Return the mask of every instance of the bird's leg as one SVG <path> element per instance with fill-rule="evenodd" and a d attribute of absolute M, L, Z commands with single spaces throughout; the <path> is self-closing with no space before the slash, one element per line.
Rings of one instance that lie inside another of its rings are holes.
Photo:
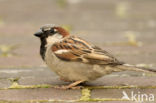
<path fill-rule="evenodd" d="M 77 85 L 83 82 L 85 82 L 81 80 L 79 81 L 75 81 L 75 82 L 70 84 L 66 86 L 67 89 L 72 88 L 76 87 L 74 88 L 76 88 Z M 80 88 L 80 87 L 79 86 L 79 88 Z"/>
<path fill-rule="evenodd" d="M 82 87 L 80 86 L 76 86 L 79 84 L 84 82 L 84 80 L 79 80 L 81 81 L 76 81 L 66 86 L 57 87 L 55 88 L 64 89 L 80 89 Z"/>

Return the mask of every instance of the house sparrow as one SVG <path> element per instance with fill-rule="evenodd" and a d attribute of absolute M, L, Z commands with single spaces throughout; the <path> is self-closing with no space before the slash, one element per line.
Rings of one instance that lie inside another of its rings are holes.
<path fill-rule="evenodd" d="M 40 50 L 40 54 L 42 58 L 51 70 L 55 72 L 58 76 L 59 75 L 62 80 L 73 82 L 74 83 L 68 84 L 70 85 L 60 87 L 60 88 L 67 89 L 75 87 L 79 84 L 87 81 L 91 81 L 114 72 L 119 72 L 127 70 L 135 71 L 148 72 L 156 72 L 155 70 L 151 69 L 143 70 L 145 69 L 135 67 L 135 66 L 128 65 L 118 60 L 106 51 L 84 40 L 79 37 L 70 35 L 69 32 L 61 27 L 48 24 L 43 26 L 42 26 L 38 32 L 34 34 L 36 36 L 40 38 L 41 42 Z"/>

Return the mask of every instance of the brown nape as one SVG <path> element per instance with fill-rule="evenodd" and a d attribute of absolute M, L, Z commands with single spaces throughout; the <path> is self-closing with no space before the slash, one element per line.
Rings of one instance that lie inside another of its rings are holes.
<path fill-rule="evenodd" d="M 55 28 L 58 32 L 59 33 L 63 35 L 63 37 L 65 37 L 69 35 L 69 32 L 63 28 L 61 27 L 54 27 L 54 30 Z"/>

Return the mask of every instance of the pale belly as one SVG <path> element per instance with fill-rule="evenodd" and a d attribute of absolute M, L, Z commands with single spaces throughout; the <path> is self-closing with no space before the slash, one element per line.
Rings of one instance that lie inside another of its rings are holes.
<path fill-rule="evenodd" d="M 47 51 L 45 59 L 46 59 L 46 63 L 50 69 L 62 78 L 69 81 L 73 81 L 82 80 L 87 81 L 94 80 L 104 75 L 106 73 L 103 73 L 104 68 L 103 68 L 98 65 L 85 64 L 83 63 L 77 62 L 65 61 L 61 60 L 54 55 L 51 51 L 51 50 L 46 49 L 49 51 Z"/>

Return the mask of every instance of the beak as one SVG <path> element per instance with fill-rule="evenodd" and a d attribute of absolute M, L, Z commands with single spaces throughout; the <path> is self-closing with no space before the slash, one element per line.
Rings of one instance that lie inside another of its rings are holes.
<path fill-rule="evenodd" d="M 41 37 L 41 36 L 43 33 L 41 29 L 33 35 L 37 36 L 35 37 Z"/>

